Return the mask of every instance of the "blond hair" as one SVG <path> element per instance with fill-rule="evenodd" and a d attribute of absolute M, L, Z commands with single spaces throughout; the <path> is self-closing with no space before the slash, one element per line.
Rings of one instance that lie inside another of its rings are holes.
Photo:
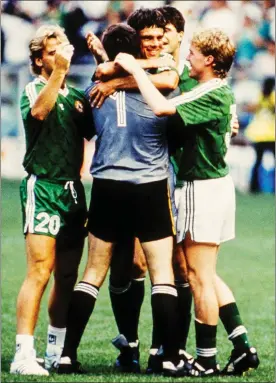
<path fill-rule="evenodd" d="M 46 45 L 48 38 L 55 38 L 61 43 L 65 42 L 69 42 L 67 37 L 64 32 L 64 29 L 57 25 L 41 25 L 36 32 L 34 38 L 30 41 L 29 45 L 30 59 L 30 69 L 33 74 L 38 75 L 41 73 L 41 67 L 36 65 L 36 58 L 42 58 L 42 52 Z"/>
<path fill-rule="evenodd" d="M 214 57 L 213 70 L 216 76 L 220 78 L 225 78 L 232 65 L 234 57 L 236 50 L 234 45 L 229 38 L 226 33 L 221 30 L 216 28 L 207 29 L 195 32 L 191 42 L 205 57 L 210 55 Z"/>

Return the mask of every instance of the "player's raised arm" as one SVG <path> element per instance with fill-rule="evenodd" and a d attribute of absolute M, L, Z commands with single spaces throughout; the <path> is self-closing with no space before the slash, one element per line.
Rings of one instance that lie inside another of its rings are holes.
<path fill-rule="evenodd" d="M 93 55 L 96 61 L 97 65 L 98 65 L 105 62 L 109 60 L 109 58 L 104 48 L 102 43 L 98 37 L 93 33 L 92 32 L 88 32 L 87 36 L 86 34 L 86 39 L 88 47 L 90 51 Z"/>
<path fill-rule="evenodd" d="M 46 85 L 42 90 L 38 96 L 31 110 L 31 113 L 33 117 L 39 120 L 44 120 L 48 115 L 54 106 L 58 97 L 58 93 L 64 82 L 70 67 L 71 59 L 73 55 L 74 50 L 73 46 L 68 43 L 62 43 L 53 50 L 50 49 L 44 53 L 44 57 L 35 59 L 38 66 L 42 65 L 42 60 L 48 60 L 50 66 L 52 66 L 52 72 Z"/>

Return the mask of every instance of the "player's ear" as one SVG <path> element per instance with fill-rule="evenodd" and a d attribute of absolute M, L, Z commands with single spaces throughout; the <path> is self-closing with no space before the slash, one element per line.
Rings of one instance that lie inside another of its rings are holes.
<path fill-rule="evenodd" d="M 182 31 L 178 33 L 178 42 L 181 43 L 184 35 L 184 32 Z"/>
<path fill-rule="evenodd" d="M 42 59 L 41 58 L 37 58 L 35 59 L 35 63 L 38 67 L 42 67 L 43 63 L 42 64 Z"/>
<path fill-rule="evenodd" d="M 211 55 L 209 55 L 205 57 L 204 61 L 206 66 L 209 66 L 214 64 L 214 57 Z"/>

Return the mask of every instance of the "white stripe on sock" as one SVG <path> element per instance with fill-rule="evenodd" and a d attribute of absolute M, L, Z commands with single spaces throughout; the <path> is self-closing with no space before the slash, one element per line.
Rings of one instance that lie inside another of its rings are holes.
<path fill-rule="evenodd" d="M 152 295 L 157 294 L 166 294 L 170 295 L 177 296 L 177 291 L 175 287 L 168 286 L 162 285 L 164 286 L 160 285 L 162 286 L 153 286 L 152 289 Z"/>
<path fill-rule="evenodd" d="M 237 327 L 236 327 L 228 337 L 229 340 L 231 340 L 242 334 L 247 333 L 247 331 L 245 327 L 246 326 L 241 325 Z"/>
<path fill-rule="evenodd" d="M 98 293 L 99 291 L 94 286 L 87 284 L 82 283 L 80 282 L 74 289 L 74 291 L 80 291 L 88 294 L 92 296 L 96 299 L 97 299 Z"/>

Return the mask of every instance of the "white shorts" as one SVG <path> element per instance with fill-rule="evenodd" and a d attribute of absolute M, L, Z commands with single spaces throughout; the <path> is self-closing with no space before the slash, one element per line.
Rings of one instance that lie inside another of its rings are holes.
<path fill-rule="evenodd" d="M 193 241 L 197 242 L 212 243 L 219 244 L 235 237 L 235 190 L 231 175 L 221 178 L 205 180 L 185 181 L 181 189 L 180 187 L 177 223 L 177 243 L 183 241 L 187 232 L 189 232 Z"/>

